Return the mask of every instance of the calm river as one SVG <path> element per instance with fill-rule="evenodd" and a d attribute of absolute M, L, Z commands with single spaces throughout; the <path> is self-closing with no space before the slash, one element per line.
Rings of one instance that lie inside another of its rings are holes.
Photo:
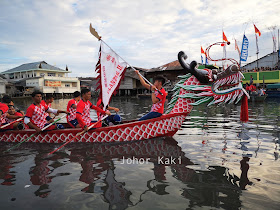
<path fill-rule="evenodd" d="M 249 123 L 241 124 L 239 120 L 240 106 L 225 106 L 206 108 L 205 104 L 194 108 L 193 112 L 188 116 L 180 130 L 173 137 L 153 139 L 128 143 L 100 144 L 73 143 L 51 156 L 46 155 L 58 145 L 46 144 L 24 143 L 17 149 L 6 154 L 2 154 L 12 144 L 0 143 L 0 209 L 127 209 L 256 209 L 279 209 L 280 203 L 280 162 L 279 158 L 280 136 L 280 100 L 268 100 L 263 103 L 249 103 Z M 150 109 L 151 99 L 123 98 L 113 98 L 111 105 L 121 108 L 121 115 L 123 119 L 139 118 Z M 67 99 L 61 99 L 54 102 L 52 107 L 66 110 Z M 163 163 L 158 159 L 171 157 L 180 158 L 180 164 L 173 164 Z M 20 109 L 25 110 L 30 104 L 31 100 L 13 100 Z M 92 118 L 97 117 L 93 111 Z"/>

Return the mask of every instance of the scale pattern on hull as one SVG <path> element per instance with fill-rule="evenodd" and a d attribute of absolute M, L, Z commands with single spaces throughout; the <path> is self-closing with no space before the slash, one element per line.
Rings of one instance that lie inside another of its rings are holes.
<path fill-rule="evenodd" d="M 146 122 L 142 121 L 138 122 L 125 124 L 117 126 L 113 126 L 109 128 L 102 128 L 91 131 L 84 134 L 76 139 L 75 142 L 120 142 L 127 141 L 148 139 L 161 136 L 170 136 L 174 135 L 181 126 L 186 116 L 187 115 L 170 114 L 162 117 L 153 119 Z M 44 134 L 40 134 L 37 136 L 32 138 L 27 142 L 50 143 L 60 143 L 65 142 L 76 135 L 80 130 L 76 130 L 75 132 L 62 132 L 52 131 Z M 18 132 L 6 132 L 0 137 L 0 141 L 9 142 L 20 142 L 24 139 L 28 138 L 31 134 L 30 132 L 29 134 Z"/>

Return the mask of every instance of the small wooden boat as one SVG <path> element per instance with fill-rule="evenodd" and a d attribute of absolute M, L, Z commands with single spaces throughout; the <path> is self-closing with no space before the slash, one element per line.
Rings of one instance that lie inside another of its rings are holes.
<path fill-rule="evenodd" d="M 136 121 L 124 122 L 123 124 L 106 127 L 103 127 L 88 131 L 75 139 L 76 142 L 120 142 L 147 139 L 164 136 L 173 136 L 180 128 L 186 117 L 191 111 L 193 106 L 201 104 L 201 103 L 210 102 L 208 105 L 222 103 L 233 103 L 234 101 L 238 102 L 242 97 L 246 91 L 243 91 L 241 80 L 242 80 L 242 73 L 238 70 L 237 65 L 233 65 L 223 72 L 215 75 L 210 69 L 198 70 L 194 64 L 189 66 L 184 62 L 185 54 L 180 51 L 178 58 L 183 68 L 187 70 L 189 74 L 182 76 L 180 76 L 181 80 L 173 89 L 174 93 L 172 98 L 169 103 L 167 113 L 158 118 L 141 121 Z M 46 131 L 29 139 L 25 142 L 54 143 L 59 143 L 66 142 L 82 130 L 80 129 L 67 128 L 60 130 Z M 5 131 L 0 133 L 0 141 L 9 142 L 21 142 L 31 136 L 35 131 L 31 129 L 20 131 Z"/>
<path fill-rule="evenodd" d="M 266 99 L 268 95 L 267 94 L 265 95 L 259 96 L 255 95 L 251 95 L 249 101 L 254 102 L 262 102 L 266 100 L 264 99 Z"/>

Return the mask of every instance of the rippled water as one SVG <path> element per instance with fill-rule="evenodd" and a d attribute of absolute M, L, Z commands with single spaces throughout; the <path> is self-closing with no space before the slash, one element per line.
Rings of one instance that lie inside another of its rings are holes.
<path fill-rule="evenodd" d="M 279 209 L 280 201 L 280 164 L 279 159 L 280 128 L 280 101 L 269 100 L 263 103 L 249 103 L 249 122 L 243 125 L 239 121 L 240 106 L 213 107 L 207 108 L 203 105 L 196 107 L 175 136 L 128 143 L 94 144 L 69 144 L 63 149 L 51 156 L 46 155 L 56 147 L 52 144 L 42 144 L 26 143 L 8 153 L 3 153 L 11 144 L 1 143 L 0 152 L 0 209 L 127 209 L 232 209 Z M 139 118 L 150 109 L 150 99 L 142 99 L 114 98 L 111 105 L 121 108 L 121 116 L 125 119 Z M 66 107 L 68 100 L 58 100 L 54 102 L 53 107 L 58 108 Z M 26 109 L 30 102 L 29 100 L 15 101 L 21 109 Z M 170 157 L 175 158 L 176 164 L 172 164 Z M 93 111 L 92 118 L 96 117 Z"/>

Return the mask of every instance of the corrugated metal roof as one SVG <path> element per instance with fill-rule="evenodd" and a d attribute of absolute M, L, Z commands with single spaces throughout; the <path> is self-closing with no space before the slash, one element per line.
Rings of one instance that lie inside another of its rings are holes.
<path fill-rule="evenodd" d="M 38 61 L 40 62 L 35 62 L 31 63 L 23 64 L 19 66 L 8 70 L 0 73 L 3 74 L 17 72 L 36 69 L 41 69 L 54 70 L 63 71 L 67 72 L 67 71 L 54 66 L 48 64 L 44 61 Z"/>
<path fill-rule="evenodd" d="M 180 64 L 178 60 L 173 61 L 171 62 L 156 68 L 151 68 L 153 69 L 148 70 L 148 72 L 166 71 L 173 70 L 183 70 L 183 69 Z"/>

